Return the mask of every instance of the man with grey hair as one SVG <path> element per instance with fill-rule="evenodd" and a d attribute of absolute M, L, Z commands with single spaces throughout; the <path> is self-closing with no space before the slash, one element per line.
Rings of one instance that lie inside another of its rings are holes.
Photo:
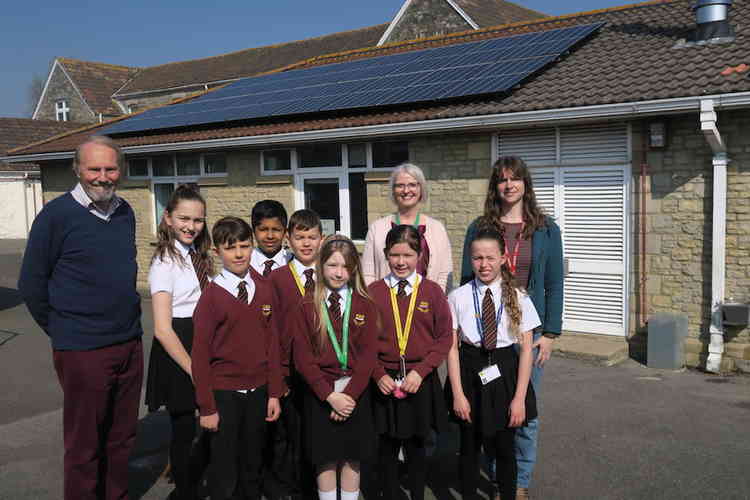
<path fill-rule="evenodd" d="M 112 140 L 103 136 L 92 136 L 76 149 L 73 170 L 79 181 L 73 190 L 47 203 L 34 221 L 24 257 L 18 287 L 32 316 L 51 339 L 54 366 L 63 392 L 64 464 L 64 500 L 124 499 L 128 497 L 128 459 L 135 441 L 143 368 L 140 298 L 135 287 L 137 271 L 135 237 L 135 216 L 129 204 L 115 194 L 122 167 L 122 152 Z"/>

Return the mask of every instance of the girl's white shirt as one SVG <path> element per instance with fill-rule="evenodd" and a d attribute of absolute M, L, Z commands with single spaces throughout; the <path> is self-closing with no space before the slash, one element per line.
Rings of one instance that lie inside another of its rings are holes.
<path fill-rule="evenodd" d="M 406 296 L 410 295 L 415 285 L 417 274 L 414 270 L 409 276 L 403 279 L 407 279 L 408 285 L 404 289 Z M 391 288 L 396 288 L 396 292 L 398 285 L 402 278 L 397 278 L 391 271 L 384 279 L 385 283 Z"/>
<path fill-rule="evenodd" d="M 502 302 L 501 282 L 500 278 L 489 285 L 485 285 L 477 278 L 454 290 L 447 296 L 453 319 L 453 330 L 459 330 L 461 341 L 478 347 L 482 345 L 481 336 L 477 328 L 477 318 L 475 313 L 474 290 L 474 283 L 477 287 L 477 293 L 480 315 L 483 300 L 487 291 L 491 289 L 496 315 Z M 519 305 L 522 315 L 519 327 L 519 333 L 532 330 L 541 324 L 536 310 L 530 298 L 524 293 L 516 289 Z M 510 320 L 506 306 L 503 310 L 498 327 L 496 348 L 505 347 L 517 342 L 509 330 Z"/>
<path fill-rule="evenodd" d="M 183 257 L 184 263 L 174 260 L 166 252 L 163 258 L 156 257 L 151 264 L 148 278 L 151 295 L 161 292 L 168 292 L 172 297 L 172 318 L 191 318 L 201 294 L 200 286 L 189 252 L 192 246 L 187 246 L 175 239 L 175 247 L 179 253 Z"/>
<path fill-rule="evenodd" d="M 345 285 L 336 291 L 339 293 L 339 298 L 340 310 L 343 317 L 345 306 L 346 300 L 346 296 L 349 288 L 348 285 Z M 326 296 L 325 298 L 326 302 L 326 306 L 330 305 L 329 304 L 328 300 L 332 292 L 330 288 L 326 287 Z"/>

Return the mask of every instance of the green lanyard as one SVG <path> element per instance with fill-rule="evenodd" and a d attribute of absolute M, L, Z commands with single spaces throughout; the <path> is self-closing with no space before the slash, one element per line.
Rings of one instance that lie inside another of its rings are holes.
<path fill-rule="evenodd" d="M 418 213 L 414 223 L 412 227 L 419 228 L 420 214 Z M 396 219 L 396 223 L 397 225 L 401 225 L 400 218 L 400 216 L 397 212 L 395 218 Z"/>
<path fill-rule="evenodd" d="M 328 306 L 323 307 L 323 314 L 330 340 L 334 349 L 337 358 L 343 371 L 348 369 L 348 344 L 349 322 L 352 292 L 350 288 L 347 293 L 345 304 L 342 328 L 342 341 L 340 345 L 328 313 Z"/>

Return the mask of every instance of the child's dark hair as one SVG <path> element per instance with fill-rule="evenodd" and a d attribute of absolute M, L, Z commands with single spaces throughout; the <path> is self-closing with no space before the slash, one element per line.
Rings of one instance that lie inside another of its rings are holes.
<path fill-rule="evenodd" d="M 308 209 L 302 209 L 294 212 L 289 219 L 287 231 L 290 235 L 294 230 L 305 231 L 316 228 L 320 231 L 321 235 L 323 230 L 321 220 L 319 216 L 315 211 Z"/>
<path fill-rule="evenodd" d="M 197 201 L 203 205 L 205 217 L 206 204 L 204 199 L 200 194 L 197 188 L 192 185 L 184 184 L 179 186 L 172 194 L 165 208 L 165 213 L 162 217 L 157 229 L 157 243 L 152 260 L 158 258 L 163 260 L 167 255 L 173 260 L 182 264 L 186 264 L 185 260 L 180 252 L 176 250 L 174 233 L 166 221 L 164 215 L 171 216 L 181 201 Z M 212 274 L 212 260 L 208 252 L 211 246 L 211 237 L 209 233 L 207 225 L 204 224 L 204 229 L 194 238 L 193 245 L 199 258 L 205 261 L 209 270 L 209 274 Z"/>
<path fill-rule="evenodd" d="M 520 340 L 519 333 L 519 328 L 521 320 L 521 311 L 519 303 L 514 278 L 506 261 L 501 267 L 502 299 L 508 312 L 508 316 L 510 320 L 510 332 L 516 339 Z M 500 254 L 504 254 L 506 247 L 503 235 L 489 222 L 485 223 L 480 219 L 479 228 L 472 242 L 489 240 L 497 242 Z"/>
<path fill-rule="evenodd" d="M 387 255 L 391 248 L 396 244 L 405 243 L 419 255 L 421 252 L 421 239 L 422 237 L 419 231 L 411 225 L 406 225 L 402 224 L 394 227 L 387 233 L 384 252 Z"/>
<path fill-rule="evenodd" d="M 275 200 L 263 200 L 256 203 L 253 207 L 251 213 L 251 223 L 253 230 L 260 224 L 263 219 L 277 218 L 283 227 L 287 227 L 287 213 L 283 205 L 279 202 Z"/>
<path fill-rule="evenodd" d="M 238 217 L 230 216 L 226 216 L 215 223 L 212 230 L 212 236 L 214 244 L 217 248 L 223 245 L 232 245 L 240 241 L 253 241 L 253 234 L 250 225 L 244 220 Z"/>

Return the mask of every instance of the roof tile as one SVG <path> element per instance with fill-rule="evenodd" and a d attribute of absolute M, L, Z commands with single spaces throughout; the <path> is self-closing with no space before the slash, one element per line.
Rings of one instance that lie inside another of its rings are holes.
<path fill-rule="evenodd" d="M 112 100 L 112 95 L 128 81 L 139 70 L 135 68 L 59 57 L 58 60 L 75 84 L 94 113 L 112 116 L 122 115 L 122 109 Z"/>

